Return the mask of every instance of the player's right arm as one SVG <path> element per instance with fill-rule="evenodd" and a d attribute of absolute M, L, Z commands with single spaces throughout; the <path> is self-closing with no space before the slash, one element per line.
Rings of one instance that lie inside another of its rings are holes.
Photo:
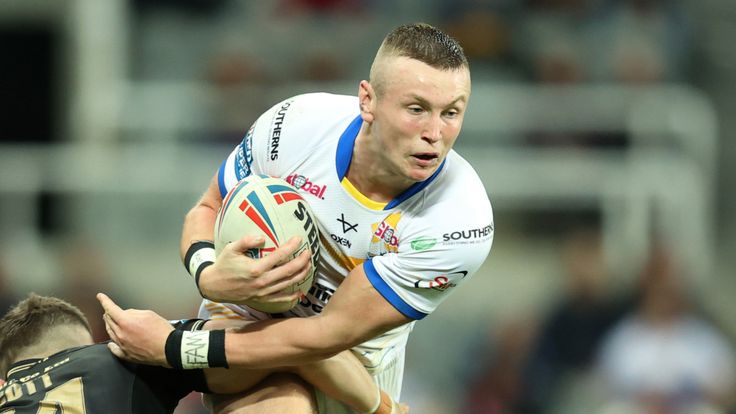
<path fill-rule="evenodd" d="M 248 258 L 243 254 L 250 249 L 260 247 L 264 241 L 250 236 L 229 244 L 215 259 L 213 249 L 207 250 L 213 241 L 216 216 L 226 194 L 242 179 L 252 174 L 265 174 L 278 176 L 284 166 L 293 162 L 292 158 L 301 153 L 287 154 L 283 150 L 278 163 L 271 160 L 268 145 L 268 138 L 275 115 L 289 107 L 292 100 L 287 100 L 274 106 L 263 114 L 250 128 L 243 139 L 221 164 L 201 198 L 185 217 L 180 245 L 180 254 L 188 270 L 197 280 L 199 290 L 205 298 L 218 302 L 243 303 L 255 298 L 260 302 L 292 302 L 300 292 L 282 293 L 285 288 L 300 282 L 307 277 L 309 257 L 300 257 L 282 266 L 278 266 L 298 248 L 299 243 L 290 241 L 268 256 L 270 260 Z M 196 256 L 197 260 L 187 261 L 200 246 L 204 249 L 202 255 Z M 208 266 L 200 266 L 204 261 L 214 263 Z"/>
<path fill-rule="evenodd" d="M 293 302 L 301 292 L 283 293 L 284 289 L 305 279 L 309 270 L 309 252 L 305 251 L 301 256 L 283 265 L 278 265 L 298 248 L 300 241 L 293 239 L 281 246 L 270 255 L 262 259 L 253 259 L 243 254 L 248 250 L 262 246 L 264 239 L 252 236 L 247 236 L 226 246 L 211 266 L 205 267 L 200 273 L 197 281 L 199 289 L 203 297 L 217 302 L 240 303 L 253 299 L 263 302 Z M 214 228 L 217 212 L 222 203 L 218 181 L 219 171 L 213 178 L 204 194 L 185 217 L 181 238 L 180 249 L 181 256 L 187 266 L 186 259 L 187 253 L 198 241 L 212 241 L 214 237 Z"/>
<path fill-rule="evenodd" d="M 183 260 L 190 246 L 194 243 L 201 240 L 207 240 L 212 241 L 214 238 L 214 225 L 217 213 L 222 203 L 222 199 L 218 187 L 218 173 L 212 178 L 207 189 L 191 210 L 186 215 L 184 221 L 180 245 L 180 253 Z"/>

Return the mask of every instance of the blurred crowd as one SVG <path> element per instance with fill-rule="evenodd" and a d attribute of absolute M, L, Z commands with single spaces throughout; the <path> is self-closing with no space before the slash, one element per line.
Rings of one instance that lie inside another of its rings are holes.
<path fill-rule="evenodd" d="M 473 80 L 496 82 L 510 81 L 543 85 L 615 84 L 636 86 L 666 82 L 687 82 L 693 78 L 695 49 L 693 45 L 694 25 L 682 0 L 405 0 L 400 2 L 357 0 L 282 0 L 270 2 L 242 2 L 231 0 L 194 0 L 178 1 L 134 0 L 135 22 L 131 52 L 132 75 L 140 79 L 192 80 L 209 84 L 219 91 L 220 106 L 216 112 L 223 130 L 217 132 L 220 138 L 231 142 L 241 135 L 243 120 L 253 119 L 274 102 L 270 100 L 245 99 L 237 91 L 250 86 L 279 86 L 295 82 L 328 81 L 356 81 L 367 77 L 371 58 L 364 51 L 376 48 L 384 30 L 407 21 L 425 21 L 443 28 L 459 40 L 470 60 Z M 619 146 L 627 144 L 624 135 L 593 132 L 586 134 L 535 134 L 529 138 L 529 144 Z M 175 47 L 185 41 L 187 48 Z"/>
<path fill-rule="evenodd" d="M 187 20 L 191 31 L 207 30 L 213 34 L 192 44 L 191 53 L 199 54 L 198 47 L 211 49 L 208 60 L 201 65 L 190 65 L 189 72 L 178 72 L 179 77 L 196 76 L 227 84 L 270 81 L 351 79 L 366 70 L 358 62 L 350 63 L 349 59 L 364 51 L 349 49 L 366 43 L 366 37 L 380 41 L 380 34 L 355 38 L 346 30 L 340 32 L 340 43 L 331 38 L 337 30 L 348 28 L 360 35 L 377 27 L 388 27 L 407 20 L 425 21 L 443 28 L 461 42 L 471 62 L 474 78 L 508 78 L 544 83 L 608 82 L 640 83 L 687 80 L 693 68 L 693 25 L 682 0 L 460 0 L 452 1 L 434 0 L 397 2 L 360 0 L 280 0 L 262 4 L 229 0 L 185 0 L 179 1 L 133 0 L 139 38 L 131 45 L 135 52 L 145 53 L 148 47 L 164 46 L 166 33 L 159 39 L 144 39 L 150 33 L 145 26 L 170 24 L 172 33 L 180 30 L 169 21 L 171 14 Z M 133 61 L 138 76 L 153 76 L 156 69 L 146 63 Z M 300 43 L 289 37 L 295 31 L 301 34 Z M 216 22 L 217 28 L 203 29 L 198 28 Z"/>
<path fill-rule="evenodd" d="M 683 273 L 664 244 L 652 246 L 650 254 L 633 281 L 628 283 L 612 277 L 607 270 L 599 229 L 588 227 L 573 230 L 563 236 L 561 255 L 564 282 L 562 294 L 531 321 L 525 316 L 493 328 L 487 347 L 490 360 L 486 367 L 470 376 L 463 413 L 583 413 L 666 414 L 733 413 L 736 394 L 736 357 L 733 340 L 708 311 L 692 282 L 692 277 Z"/>

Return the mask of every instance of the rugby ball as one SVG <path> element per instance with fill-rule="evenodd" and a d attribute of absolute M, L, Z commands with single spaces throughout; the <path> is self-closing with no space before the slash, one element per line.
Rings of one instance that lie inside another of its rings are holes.
<path fill-rule="evenodd" d="M 226 195 L 216 217 L 214 240 L 216 253 L 218 256 L 226 245 L 247 235 L 264 236 L 265 242 L 262 248 L 249 250 L 246 254 L 255 259 L 264 257 L 294 236 L 301 236 L 302 243 L 291 258 L 298 256 L 306 249 L 311 249 L 311 269 L 309 275 L 303 281 L 288 288 L 292 292 L 299 290 L 306 294 L 312 286 L 320 250 L 317 224 L 311 208 L 294 187 L 282 179 L 265 175 L 251 175 L 238 182 Z M 271 304 L 252 300 L 244 303 L 257 310 L 270 313 L 278 313 L 286 311 L 295 306 L 298 300 L 289 303 Z"/>

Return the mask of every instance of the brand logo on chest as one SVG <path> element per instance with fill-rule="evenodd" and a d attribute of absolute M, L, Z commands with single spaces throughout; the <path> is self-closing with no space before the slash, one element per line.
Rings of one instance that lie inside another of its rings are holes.
<path fill-rule="evenodd" d="M 368 255 L 372 257 L 383 255 L 387 253 L 393 253 L 398 252 L 399 240 L 396 230 L 398 223 L 401 218 L 401 212 L 396 212 L 390 214 L 379 223 L 375 223 L 371 226 L 373 230 L 373 234 L 371 238 Z"/>
<path fill-rule="evenodd" d="M 358 232 L 357 227 L 358 227 L 358 223 L 354 224 L 349 223 L 345 218 L 344 213 L 341 213 L 341 217 L 337 219 L 342 225 L 342 233 L 346 233 L 351 230 L 357 233 Z"/>
<path fill-rule="evenodd" d="M 286 177 L 285 181 L 286 181 L 293 186 L 299 190 L 303 191 L 321 199 L 324 199 L 324 195 L 326 191 L 326 185 L 322 185 L 312 182 L 308 177 L 295 173 Z"/>
<path fill-rule="evenodd" d="M 332 240 L 336 242 L 339 245 L 344 246 L 350 248 L 352 247 L 352 242 L 348 239 L 347 238 L 338 236 L 333 233 L 330 234 Z"/>

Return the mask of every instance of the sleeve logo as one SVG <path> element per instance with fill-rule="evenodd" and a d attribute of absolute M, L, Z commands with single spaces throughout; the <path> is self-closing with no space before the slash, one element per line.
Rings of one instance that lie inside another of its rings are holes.
<path fill-rule="evenodd" d="M 239 180 L 251 175 L 251 166 L 253 161 L 252 154 L 252 140 L 255 124 L 250 127 L 250 128 L 237 150 L 235 162 L 236 170 L 236 175 Z"/>
<path fill-rule="evenodd" d="M 466 271 L 461 271 L 459 272 L 451 273 L 437 276 L 429 280 L 419 280 L 414 283 L 414 288 L 427 289 L 432 289 L 438 291 L 445 291 L 458 285 L 455 282 L 464 278 L 469 273 Z"/>

